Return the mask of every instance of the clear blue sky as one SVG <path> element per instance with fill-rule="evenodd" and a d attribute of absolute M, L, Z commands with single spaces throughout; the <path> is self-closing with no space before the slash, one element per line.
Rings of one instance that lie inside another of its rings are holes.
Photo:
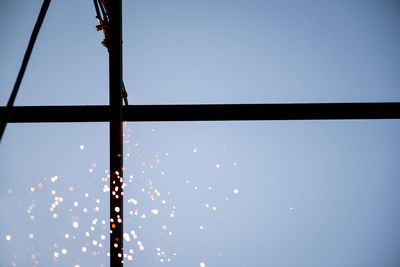
<path fill-rule="evenodd" d="M 126 123 L 125 147 L 125 230 L 130 236 L 125 243 L 126 266 L 212 266 L 399 266 L 400 233 L 399 120 L 347 121 L 153 123 Z M 400 96 L 400 4 L 396 1 L 175 1 L 153 1 L 124 1 L 124 78 L 131 104 L 253 103 L 400 101 Z M 108 127 L 106 123 L 82 124 L 34 124 L 8 125 L 0 148 L 0 211 L 4 218 L 0 224 L 0 266 L 6 266 L 108 266 L 108 192 L 104 192 L 108 165 Z M 96 20 L 92 1 L 61 1 L 53 0 L 40 33 L 15 105 L 87 105 L 108 103 L 108 54 L 101 44 L 103 34 L 95 31 Z M 3 35 L 0 52 L 0 105 L 6 105 L 42 1 L 17 1 L 5 0 L 0 11 L 0 30 Z"/>

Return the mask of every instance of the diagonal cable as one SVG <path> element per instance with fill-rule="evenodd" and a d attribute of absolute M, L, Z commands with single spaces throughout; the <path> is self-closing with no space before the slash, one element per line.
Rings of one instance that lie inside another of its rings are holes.
<path fill-rule="evenodd" d="M 37 37 L 47 11 L 50 4 L 51 0 L 44 0 L 37 20 L 31 35 L 28 46 L 25 53 L 22 63 L 10 97 L 7 104 L 7 113 L 5 121 L 1 121 L 0 128 L 0 143 L 9 119 L 11 115 L 11 108 L 13 105 L 15 100 L 21 83 L 27 66 Z"/>

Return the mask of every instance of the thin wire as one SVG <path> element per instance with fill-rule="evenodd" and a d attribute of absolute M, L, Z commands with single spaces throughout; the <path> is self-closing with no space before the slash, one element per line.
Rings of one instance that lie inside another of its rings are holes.
<path fill-rule="evenodd" d="M 107 11 L 106 13 L 104 5 L 99 1 L 101 0 L 98 0 L 100 7 L 103 17 L 104 22 L 107 23 L 108 23 L 108 20 L 109 22 Z"/>
<path fill-rule="evenodd" d="M 4 121 L 1 121 L 0 128 L 0 143 L 4 132 L 8 122 L 11 115 L 11 109 L 13 105 L 15 100 L 21 83 L 27 66 L 34 46 L 36 40 L 42 24 L 51 1 L 52 0 L 44 0 L 37 20 L 31 35 L 28 46 L 23 59 L 16 81 L 14 85 L 13 90 L 7 104 L 7 109 L 5 119 Z"/>
<path fill-rule="evenodd" d="M 98 0 L 93 0 L 96 11 L 96 18 L 100 20 L 101 18 L 100 11 L 98 5 Z"/>

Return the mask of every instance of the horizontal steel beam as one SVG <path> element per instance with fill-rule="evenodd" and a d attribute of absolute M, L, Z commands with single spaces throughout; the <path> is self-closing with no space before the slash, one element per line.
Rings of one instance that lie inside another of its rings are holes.
<path fill-rule="evenodd" d="M 10 108 L 10 115 L 8 123 L 40 123 L 63 122 L 102 122 L 109 121 L 109 106 L 15 106 Z M 7 112 L 7 107 L 0 107 L 0 115 L 1 121 L 3 121 Z"/>
<path fill-rule="evenodd" d="M 384 103 L 327 103 L 271 104 L 221 104 L 199 105 L 132 105 L 123 107 L 123 117 L 124 121 L 148 122 L 155 121 L 205 121 L 258 120 L 334 120 L 357 119 L 400 119 L 400 102 L 386 102 Z M 9 109 L 11 115 L 8 122 L 13 123 L 34 123 L 57 122 L 108 122 L 110 119 L 109 106 L 17 106 Z M 0 107 L 0 117 L 1 121 L 5 120 L 7 112 L 7 107 Z"/>
<path fill-rule="evenodd" d="M 400 103 L 312 103 L 308 104 L 239 104 L 205 105 L 171 105 L 149 106 L 126 106 L 124 110 L 124 119 L 127 121 L 219 121 L 242 120 L 315 120 L 338 119 L 389 119 L 400 118 Z"/>

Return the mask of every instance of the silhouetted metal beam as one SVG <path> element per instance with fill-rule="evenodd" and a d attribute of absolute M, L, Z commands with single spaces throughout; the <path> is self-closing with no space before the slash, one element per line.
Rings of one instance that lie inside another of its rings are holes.
<path fill-rule="evenodd" d="M 385 103 L 322 103 L 300 104 L 233 104 L 211 105 L 135 105 L 122 107 L 123 117 L 123 121 L 204 121 L 257 120 L 332 120 L 355 119 L 400 119 L 400 102 L 387 102 Z M 39 106 L 35 107 L 12 107 L 9 123 L 24 122 L 106 122 L 110 121 L 110 110 L 109 106 Z M 5 117 L 7 107 L 0 107 L 0 117 L 2 121 Z"/>
<path fill-rule="evenodd" d="M 31 55 L 33 48 L 46 14 L 50 4 L 50 0 L 44 0 L 38 17 L 31 35 L 21 66 L 16 80 L 11 94 L 6 107 L 11 108 L 13 105 L 15 100 L 22 81 L 23 77 Z M 0 143 L 1 141 L 2 137 L 7 125 L 9 114 L 6 114 L 5 119 L 0 122 Z"/>
<path fill-rule="evenodd" d="M 312 103 L 308 104 L 239 104 L 217 105 L 168 105 L 146 106 L 130 106 L 124 107 L 124 120 L 129 121 L 206 121 L 241 120 L 313 120 L 342 119 L 389 119 L 400 118 L 400 103 Z"/>
<path fill-rule="evenodd" d="M 109 106 L 16 106 L 10 108 L 8 113 L 6 107 L 0 107 L 0 119 L 3 120 L 9 112 L 10 116 L 8 122 L 11 123 L 40 123 L 63 122 L 107 122 L 110 120 L 109 111 Z"/>
<path fill-rule="evenodd" d="M 110 212 L 110 267 L 122 267 L 124 258 L 123 241 L 123 150 L 123 128 L 122 105 L 122 42 L 122 0 L 114 0 L 108 1 L 109 15 L 109 40 L 107 40 L 109 44 L 109 89 L 110 121 Z"/>

